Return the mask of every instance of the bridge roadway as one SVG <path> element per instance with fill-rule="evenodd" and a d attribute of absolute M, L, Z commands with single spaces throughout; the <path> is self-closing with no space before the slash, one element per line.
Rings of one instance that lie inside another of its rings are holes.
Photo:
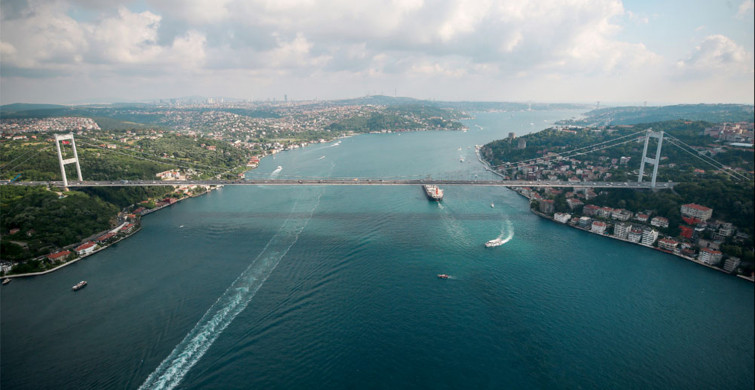
<path fill-rule="evenodd" d="M 613 188 L 646 189 L 652 188 L 650 182 L 598 182 L 592 181 L 584 182 L 550 181 L 502 180 L 484 180 L 428 179 L 377 179 L 355 178 L 337 178 L 303 179 L 262 179 L 226 180 L 174 180 L 168 181 L 138 180 L 96 181 L 68 181 L 68 187 L 113 187 L 136 186 L 169 186 L 192 185 L 263 185 L 267 186 L 276 185 L 290 186 L 303 185 L 311 186 L 316 185 L 357 185 L 361 186 L 378 185 L 413 185 L 432 184 L 440 186 L 461 185 L 485 186 L 524 187 L 558 187 L 581 188 Z M 4 185 L 50 185 L 62 187 L 63 181 L 26 181 L 9 183 L 8 181 L 0 182 Z M 672 182 L 657 182 L 655 189 L 670 189 L 677 183 Z"/>

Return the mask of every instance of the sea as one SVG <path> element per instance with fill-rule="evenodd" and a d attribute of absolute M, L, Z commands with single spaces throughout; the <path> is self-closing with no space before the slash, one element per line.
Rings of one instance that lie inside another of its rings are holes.
<path fill-rule="evenodd" d="M 570 228 L 529 213 L 527 200 L 503 187 L 447 186 L 442 203 L 428 201 L 419 186 L 228 186 L 144 217 L 142 231 L 110 248 L 73 265 L 44 276 L 17 279 L 0 289 L 0 386 L 3 390 L 20 389 L 700 389 L 752 389 L 754 384 L 754 284 L 666 254 Z M 515 133 L 518 137 L 547 127 L 555 121 L 580 115 L 578 111 L 479 112 L 465 123 L 469 130 L 360 135 L 267 156 L 248 176 L 258 178 L 336 177 L 362 180 L 384 178 L 493 178 L 476 159 L 474 147 Z M 506 244 L 485 249 L 484 242 L 500 237 Z M 70 288 L 83 279 L 89 285 L 76 293 Z"/>

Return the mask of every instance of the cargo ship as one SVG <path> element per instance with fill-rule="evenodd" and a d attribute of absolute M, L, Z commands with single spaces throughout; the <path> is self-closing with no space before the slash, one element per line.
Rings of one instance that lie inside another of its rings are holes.
<path fill-rule="evenodd" d="M 439 186 L 433 185 L 423 185 L 423 191 L 424 189 L 426 195 L 430 200 L 437 201 L 441 201 L 443 197 L 443 190 L 438 187 Z"/>

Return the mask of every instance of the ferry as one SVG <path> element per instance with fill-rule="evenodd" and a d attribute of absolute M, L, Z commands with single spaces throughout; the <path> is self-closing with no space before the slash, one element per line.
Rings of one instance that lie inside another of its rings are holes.
<path fill-rule="evenodd" d="M 443 190 L 438 187 L 439 186 L 433 185 L 424 185 L 422 186 L 428 199 L 435 201 L 441 201 L 443 197 Z"/>
<path fill-rule="evenodd" d="M 489 248 L 494 247 L 496 247 L 504 244 L 504 240 L 501 238 L 496 238 L 485 243 L 485 247 Z"/>
<path fill-rule="evenodd" d="M 438 278 L 443 279 L 448 279 L 450 276 L 446 274 L 437 274 Z"/>
<path fill-rule="evenodd" d="M 85 281 L 80 281 L 80 282 L 73 286 L 72 289 L 74 291 L 76 291 L 86 286 L 87 284 L 87 282 Z"/>

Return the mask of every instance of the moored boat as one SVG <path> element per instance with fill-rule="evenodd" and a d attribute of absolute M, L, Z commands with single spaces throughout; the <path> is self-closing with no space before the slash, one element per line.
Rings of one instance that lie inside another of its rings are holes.
<path fill-rule="evenodd" d="M 73 286 L 72 289 L 74 291 L 76 291 L 86 286 L 87 284 L 87 282 L 85 281 L 80 281 L 80 282 Z"/>
<path fill-rule="evenodd" d="M 8 278 L 5 278 L 4 280 L 3 278 L 2 285 L 6 285 L 10 283 L 12 279 Z"/>

